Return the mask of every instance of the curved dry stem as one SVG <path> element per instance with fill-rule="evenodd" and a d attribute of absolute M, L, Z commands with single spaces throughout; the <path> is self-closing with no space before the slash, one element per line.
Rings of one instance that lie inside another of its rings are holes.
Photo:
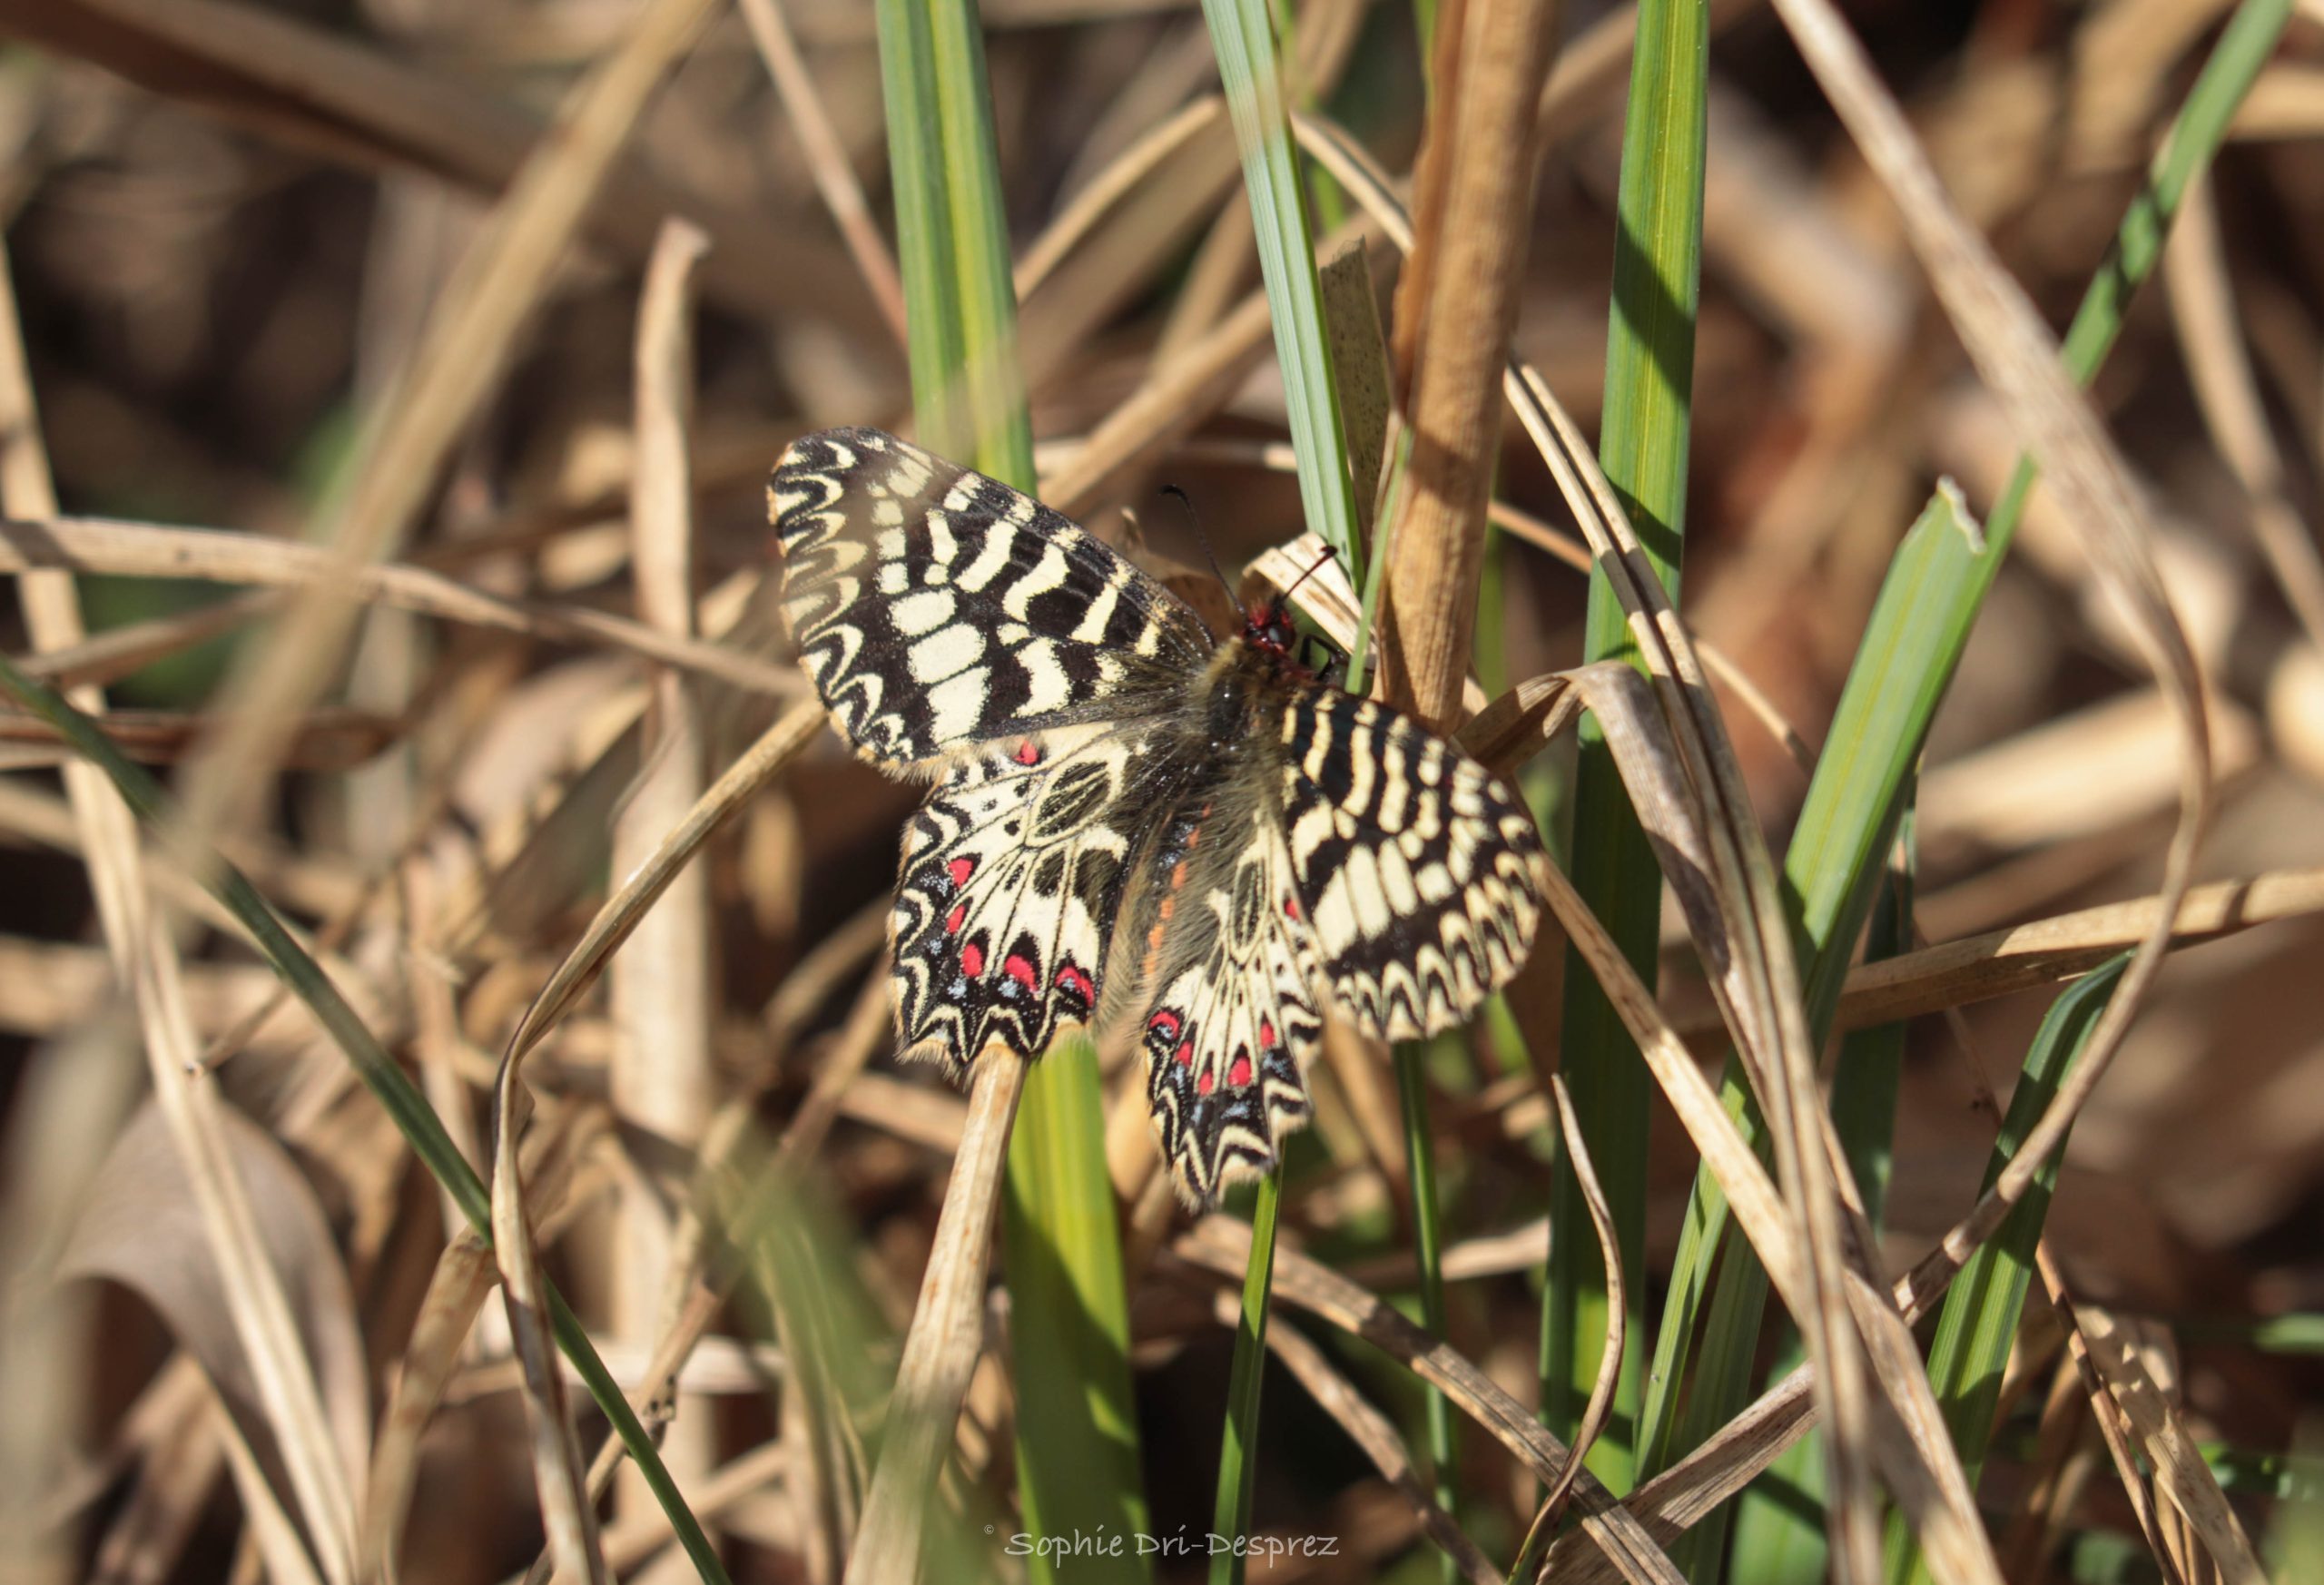
<path fill-rule="evenodd" d="M 527 1009 L 510 1042 L 511 1052 L 527 1051 L 564 1015 L 686 862 L 750 798 L 803 749 L 825 717 L 822 704 L 809 700 L 788 710 L 706 791 L 655 853 L 634 872 L 605 904 Z"/>
<path fill-rule="evenodd" d="M 1521 1559 L 1531 1554 L 1538 1538 L 1559 1521 L 1576 1474 L 1603 1429 L 1620 1376 L 1626 1335 L 1625 1284 L 1612 1216 L 1574 1116 L 1563 1078 L 1552 1073 L 1551 1082 L 1558 1124 L 1597 1237 L 1608 1285 L 1606 1332 L 1601 1345 L 1598 1373 L 1577 1432 L 1568 1466 L 1546 1493 L 1520 1549 Z M 1546 1560 L 1539 1577 L 1548 1579 Z"/>
<path fill-rule="evenodd" d="M 902 288 L 896 262 L 872 213 L 840 138 L 776 0 L 739 0 L 739 7 L 799 139 L 819 192 L 884 320 L 900 348 L 907 343 Z"/>

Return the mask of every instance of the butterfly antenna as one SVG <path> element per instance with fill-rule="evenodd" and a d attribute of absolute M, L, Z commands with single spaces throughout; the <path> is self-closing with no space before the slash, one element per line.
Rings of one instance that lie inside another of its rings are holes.
<path fill-rule="evenodd" d="M 1183 487 L 1173 483 L 1162 485 L 1158 493 L 1176 498 L 1183 507 L 1211 568 L 1226 595 L 1230 607 L 1240 609 L 1240 598 L 1217 562 L 1192 498 Z"/>
<path fill-rule="evenodd" d="M 1292 594 L 1324 565 L 1335 558 L 1338 555 L 1337 548 L 1326 546 L 1323 554 L 1290 586 L 1284 590 L 1281 598 L 1287 601 Z"/>

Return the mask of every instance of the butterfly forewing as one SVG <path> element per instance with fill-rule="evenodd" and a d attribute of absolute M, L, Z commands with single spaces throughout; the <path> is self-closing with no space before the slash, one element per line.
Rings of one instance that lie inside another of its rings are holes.
<path fill-rule="evenodd" d="M 1282 748 L 1282 806 L 1297 896 L 1338 1004 L 1370 1031 L 1390 1039 L 1422 1038 L 1459 1025 L 1523 963 L 1539 918 L 1537 867 L 1545 861 L 1531 817 L 1496 780 L 1448 743 L 1387 706 L 1315 685 L 1290 690 L 1275 724 Z"/>
<path fill-rule="evenodd" d="M 785 557 L 784 613 L 802 658 L 841 732 L 866 759 L 899 764 L 938 759 L 992 740 L 1018 738 L 1058 725 L 1151 712 L 1155 696 L 1204 662 L 1211 641 L 1192 612 L 1092 536 L 1020 493 L 873 429 L 839 429 L 804 438 L 788 448 L 770 481 L 770 509 Z"/>

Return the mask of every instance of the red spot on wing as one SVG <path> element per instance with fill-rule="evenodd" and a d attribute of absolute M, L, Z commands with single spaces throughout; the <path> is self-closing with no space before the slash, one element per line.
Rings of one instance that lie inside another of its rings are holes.
<path fill-rule="evenodd" d="M 983 950 L 973 941 L 962 947 L 960 961 L 963 972 L 970 978 L 980 976 L 985 961 Z"/>
<path fill-rule="evenodd" d="M 1246 1048 L 1238 1048 L 1229 1071 L 1227 1081 L 1230 1087 L 1240 1088 L 1250 1084 L 1253 1074 L 1253 1068 Z"/>
<path fill-rule="evenodd" d="M 1285 915 L 1293 920 L 1298 920 L 1302 917 L 1300 906 L 1295 897 L 1285 897 L 1283 906 Z"/>
<path fill-rule="evenodd" d="M 1037 764 L 1041 758 L 1039 748 L 1029 738 L 1019 744 L 1012 756 L 1019 765 L 1031 766 Z"/>
<path fill-rule="evenodd" d="M 1004 960 L 1003 970 L 1005 974 L 1020 984 L 1029 991 L 1036 990 L 1038 984 L 1038 976 L 1034 964 L 1022 955 L 1011 954 Z"/>
<path fill-rule="evenodd" d="M 1177 1015 L 1167 1009 L 1161 1009 L 1153 1014 L 1149 1021 L 1149 1029 L 1159 1030 L 1168 1037 L 1175 1038 L 1180 1030 L 1181 1022 Z"/>
<path fill-rule="evenodd" d="M 957 933 L 964 922 L 966 911 L 966 903 L 957 903 L 948 913 L 945 923 L 945 928 L 948 933 Z"/>
<path fill-rule="evenodd" d="M 1198 1076 L 1196 1086 L 1198 1095 L 1206 1096 L 1212 1092 L 1215 1087 L 1215 1080 L 1212 1072 L 1206 1069 Z"/>
<path fill-rule="evenodd" d="M 968 857 L 958 857 L 949 861 L 946 867 L 947 873 L 955 888 L 964 885 L 974 871 L 977 861 Z"/>
<path fill-rule="evenodd" d="M 1263 1051 L 1275 1049 L 1278 1043 L 1276 1032 L 1271 1021 L 1263 1019 L 1260 1032 L 1260 1043 Z"/>
<path fill-rule="evenodd" d="M 1179 1065 L 1192 1067 L 1192 1051 L 1191 1041 L 1180 1043 L 1174 1055 L 1175 1059 Z"/>
<path fill-rule="evenodd" d="M 1055 978 L 1058 987 L 1076 992 L 1085 1003 L 1095 1004 L 1095 985 L 1090 977 L 1070 963 L 1059 967 Z"/>

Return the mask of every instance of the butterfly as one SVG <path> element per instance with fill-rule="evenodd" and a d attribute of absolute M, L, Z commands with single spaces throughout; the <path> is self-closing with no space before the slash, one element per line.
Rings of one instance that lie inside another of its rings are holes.
<path fill-rule="evenodd" d="M 1136 1025 L 1153 1118 L 1182 1199 L 1206 1207 L 1235 1180 L 1264 1175 L 1313 1109 L 1302 1073 L 1320 1047 L 1324 1008 L 1384 1039 L 1415 1039 L 1458 1026 L 1525 960 L 1539 917 L 1542 851 L 1531 816 L 1506 787 L 1448 742 L 1397 711 L 1329 685 L 1306 665 L 1282 599 L 1251 608 L 1222 643 L 1179 598 L 1078 525 L 1016 490 L 872 428 L 840 428 L 805 437 L 786 449 L 770 480 L 770 512 L 785 563 L 783 608 L 804 668 L 843 739 L 883 771 L 935 783 L 907 829 L 891 920 L 892 991 L 906 1055 L 940 1057 L 957 1081 L 993 1047 L 1034 1058 L 1068 1030 Z"/>

